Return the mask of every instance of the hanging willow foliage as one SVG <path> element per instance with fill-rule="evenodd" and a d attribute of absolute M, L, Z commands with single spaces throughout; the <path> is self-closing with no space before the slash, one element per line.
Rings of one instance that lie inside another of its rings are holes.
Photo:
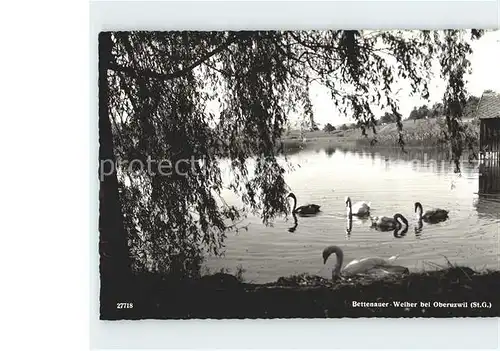
<path fill-rule="evenodd" d="M 217 255 L 223 246 L 226 231 L 237 226 L 238 220 L 250 211 L 260 213 L 264 223 L 268 223 L 276 216 L 287 212 L 285 197 L 288 189 L 284 179 L 285 169 L 277 160 L 279 145 L 290 113 L 301 113 L 314 121 L 308 86 L 313 82 L 318 82 L 329 89 L 333 101 L 340 111 L 356 119 L 364 135 L 376 139 L 376 122 L 372 106 L 388 110 L 396 117 L 400 146 L 404 147 L 402 117 L 396 100 L 395 83 L 402 79 L 409 81 L 413 92 L 427 98 L 432 61 L 438 58 L 447 86 L 443 101 L 448 129 L 446 133 L 457 167 L 464 148 L 473 147 L 460 120 L 468 96 L 463 79 L 470 66 L 467 58 L 471 51 L 470 42 L 482 35 L 482 31 L 451 31 L 318 31 L 164 32 L 122 32 L 104 33 L 111 38 L 111 56 L 106 64 L 109 96 L 109 117 L 111 121 L 115 155 L 120 160 L 139 160 L 147 165 L 148 159 L 178 161 L 192 158 L 200 160 L 186 176 L 175 173 L 165 176 L 130 167 L 120 166 L 117 175 L 120 186 L 120 201 L 135 269 L 167 272 L 196 272 L 204 248 Z M 229 186 L 242 200 L 243 208 L 227 205 L 221 195 L 223 185 L 221 171 L 217 163 L 222 157 L 229 160 L 233 177 Z M 247 160 L 256 157 L 256 169 L 249 170 Z M 219 114 L 210 112 L 209 105 L 215 102 L 218 106 Z"/>

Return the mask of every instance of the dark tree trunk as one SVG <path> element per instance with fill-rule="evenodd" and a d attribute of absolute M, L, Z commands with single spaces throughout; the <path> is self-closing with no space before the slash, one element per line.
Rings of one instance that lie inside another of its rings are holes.
<path fill-rule="evenodd" d="M 127 235 L 124 227 L 122 211 L 119 199 L 118 183 L 116 169 L 116 160 L 113 148 L 113 138 L 108 106 L 109 99 L 107 75 L 109 66 L 112 61 L 111 51 L 112 47 L 111 33 L 102 31 L 99 35 L 99 175 L 100 184 L 99 195 L 100 204 L 99 227 L 100 234 L 99 249 L 100 256 L 101 296 L 101 316 L 111 309 L 116 309 L 116 302 L 129 302 L 123 300 L 127 294 L 127 287 L 131 273 L 131 269 Z"/>
<path fill-rule="evenodd" d="M 314 118 L 311 114 L 310 119 L 310 130 L 313 131 L 315 130 L 315 126 L 316 126 L 314 119 Z"/>

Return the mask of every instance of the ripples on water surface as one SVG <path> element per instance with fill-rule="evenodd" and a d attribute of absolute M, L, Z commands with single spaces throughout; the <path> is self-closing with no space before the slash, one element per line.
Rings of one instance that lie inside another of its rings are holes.
<path fill-rule="evenodd" d="M 329 149 L 303 151 L 289 156 L 289 160 L 298 167 L 287 174 L 286 181 L 298 198 L 298 206 L 313 203 L 320 205 L 322 212 L 314 217 L 299 217 L 297 229 L 292 233 L 287 230 L 293 226 L 293 219 L 276 218 L 272 227 L 265 227 L 259 218 L 249 217 L 245 224 L 249 223 L 248 231 L 229 232 L 226 240 L 225 256 L 220 258 L 212 257 L 207 258 L 206 266 L 211 270 L 226 268 L 233 272 L 239 266 L 243 267 L 245 280 L 258 283 L 274 281 L 279 277 L 302 273 L 307 273 L 330 277 L 334 258 L 324 267 L 321 255 L 323 248 L 329 245 L 339 245 L 344 251 L 346 263 L 353 259 L 371 256 L 389 257 L 400 253 L 399 264 L 407 266 L 411 270 L 434 269 L 428 262 L 446 266 L 445 256 L 453 263 L 462 264 L 479 269 L 486 268 L 499 269 L 499 223 L 500 201 L 478 197 L 478 164 L 463 164 L 461 177 L 452 171 L 454 167 L 433 151 L 412 150 L 406 155 L 399 151 L 353 152 Z M 370 221 L 353 220 L 351 234 L 346 236 L 345 196 L 350 196 L 353 202 L 364 200 L 372 203 L 372 216 L 391 216 L 398 211 L 408 219 L 411 228 L 404 238 L 395 238 L 392 232 L 378 232 L 370 227 Z M 425 210 L 438 207 L 450 210 L 449 218 L 446 222 L 430 225 L 425 223 L 420 234 L 416 235 L 414 229 L 416 224 L 413 204 L 420 200 Z M 238 199 L 229 192 L 223 195 L 228 203 L 238 203 Z"/>

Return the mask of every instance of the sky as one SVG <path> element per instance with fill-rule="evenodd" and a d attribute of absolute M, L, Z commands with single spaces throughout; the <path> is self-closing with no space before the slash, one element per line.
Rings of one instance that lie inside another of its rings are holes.
<path fill-rule="evenodd" d="M 473 52 L 469 58 L 471 64 L 472 74 L 467 77 L 467 88 L 470 94 L 480 97 L 484 90 L 490 89 L 500 93 L 500 30 L 486 32 L 479 40 L 474 40 L 471 44 Z M 408 117 L 413 108 L 425 105 L 431 106 L 437 102 L 441 102 L 445 91 L 446 84 L 439 76 L 439 64 L 436 59 L 435 68 L 435 77 L 429 82 L 429 91 L 430 95 L 428 101 L 418 96 L 411 96 L 409 83 L 404 81 L 398 82 L 393 86 L 393 91 L 398 91 L 399 109 L 404 119 Z M 336 109 L 332 101 L 328 89 L 314 82 L 310 87 L 310 96 L 313 106 L 314 120 L 320 128 L 328 123 L 336 126 L 355 122 L 350 117 L 343 114 Z M 299 128 L 305 117 L 301 114 L 293 114 L 288 116 L 290 125 L 294 128 Z M 218 115 L 219 108 L 218 102 L 214 100 L 207 104 L 207 111 Z M 373 105 L 371 107 L 376 117 L 383 115 L 384 111 Z"/>
<path fill-rule="evenodd" d="M 473 53 L 469 58 L 471 63 L 472 73 L 468 78 L 467 88 L 470 94 L 480 97 L 483 91 L 489 89 L 500 93 L 500 30 L 485 33 L 479 40 L 472 42 Z M 333 125 L 340 125 L 344 123 L 350 123 L 355 122 L 347 116 L 343 115 L 335 109 L 327 89 L 318 85 L 312 85 L 310 89 L 310 95 L 313 105 L 313 110 L 315 122 L 321 126 L 330 123 Z M 430 81 L 429 90 L 430 96 L 428 101 L 416 96 L 410 96 L 409 92 L 410 90 L 405 83 L 401 83 L 401 89 L 398 94 L 400 111 L 405 119 L 407 118 L 414 107 L 426 104 L 431 106 L 436 102 L 441 102 L 445 88 L 445 82 L 437 76 Z M 300 117 L 294 116 L 290 121 L 292 125 L 299 123 Z M 372 106 L 374 112 L 376 116 L 384 114 L 377 110 L 376 106 Z"/>

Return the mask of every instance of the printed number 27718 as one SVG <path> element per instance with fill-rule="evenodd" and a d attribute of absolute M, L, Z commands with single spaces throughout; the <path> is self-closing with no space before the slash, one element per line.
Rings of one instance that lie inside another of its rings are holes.
<path fill-rule="evenodd" d="M 128 303 L 128 302 L 126 303 L 117 303 L 117 304 L 116 308 L 119 309 L 132 309 L 133 307 L 133 303 Z"/>

